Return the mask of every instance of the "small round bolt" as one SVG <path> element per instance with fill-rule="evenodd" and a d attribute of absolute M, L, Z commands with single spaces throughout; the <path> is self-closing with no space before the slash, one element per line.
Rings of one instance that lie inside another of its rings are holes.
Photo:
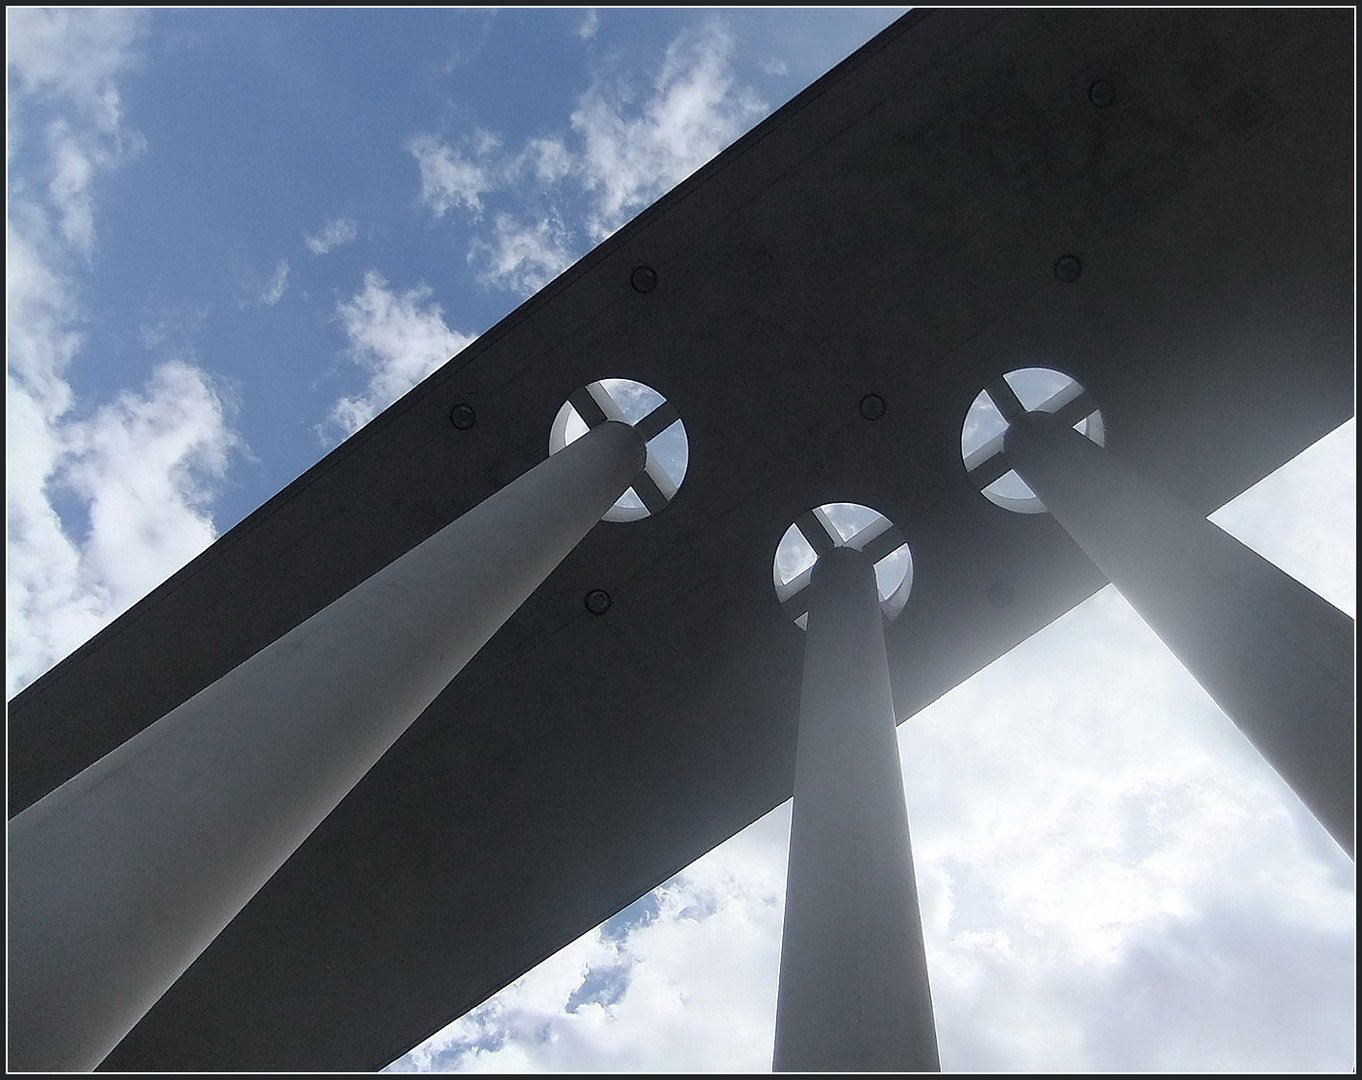
<path fill-rule="evenodd" d="M 997 609 L 1007 608 L 1012 603 L 1014 596 L 1014 589 L 1011 583 L 1004 581 L 998 581 L 989 586 L 986 595 L 991 606 Z"/>
<path fill-rule="evenodd" d="M 602 615 L 608 611 L 612 604 L 612 599 L 609 593 L 601 589 L 592 589 L 585 594 L 584 603 L 587 611 L 594 615 Z"/>
<path fill-rule="evenodd" d="M 859 403 L 859 412 L 865 419 L 873 421 L 883 417 L 886 410 L 885 400 L 879 394 L 871 393 L 864 396 Z"/>
<path fill-rule="evenodd" d="M 1092 105 L 1098 108 L 1105 108 L 1113 104 L 1115 97 L 1115 89 L 1113 83 L 1106 79 L 1099 79 L 1092 83 L 1088 91 L 1088 97 Z"/>
<path fill-rule="evenodd" d="M 1079 258 L 1073 255 L 1063 255 L 1054 263 L 1054 275 L 1060 281 L 1066 283 L 1072 283 L 1078 280 L 1082 272 L 1082 264 Z"/>
<path fill-rule="evenodd" d="M 467 403 L 458 403 L 451 408 L 449 418 L 452 426 L 458 430 L 465 431 L 470 429 L 476 424 L 476 414 L 473 408 Z"/>
<path fill-rule="evenodd" d="M 641 294 L 646 294 L 652 292 L 658 284 L 658 277 L 654 269 L 648 266 L 640 265 L 632 271 L 630 281 L 634 290 Z"/>

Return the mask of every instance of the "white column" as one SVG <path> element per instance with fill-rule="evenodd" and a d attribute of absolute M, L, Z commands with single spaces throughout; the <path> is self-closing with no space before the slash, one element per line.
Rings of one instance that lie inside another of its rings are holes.
<path fill-rule="evenodd" d="M 1031 413 L 1011 424 L 1004 442 L 1008 461 L 1082 550 L 1113 584 L 1351 857 L 1354 850 L 1354 628 L 1352 619 L 1103 449 L 1046 414 Z"/>
<path fill-rule="evenodd" d="M 18 1070 L 91 1070 L 101 1061 L 601 517 L 645 465 L 644 442 L 628 425 L 607 422 L 560 451 L 380 571 L 18 815 L 9 825 L 9 1066 Z"/>
<path fill-rule="evenodd" d="M 823 555 L 813 569 L 800 711 L 786 905 L 779 978 L 774 1061 L 775 1071 L 938 1071 L 939 1062 L 895 730 L 896 726 L 874 570 L 862 552 L 839 547 Z"/>

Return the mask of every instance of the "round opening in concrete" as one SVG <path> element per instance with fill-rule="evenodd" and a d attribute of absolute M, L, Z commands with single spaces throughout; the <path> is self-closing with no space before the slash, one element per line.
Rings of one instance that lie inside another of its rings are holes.
<path fill-rule="evenodd" d="M 1041 513 L 1046 508 L 1016 472 L 1009 467 L 1003 452 L 1003 440 L 1010 420 L 1026 412 L 1043 412 L 1061 415 L 1078 431 L 1100 445 L 1104 444 L 1105 433 L 1102 415 L 1082 386 L 1070 376 L 1049 368 L 1025 368 L 1012 371 L 991 383 L 976 397 L 967 414 L 962 430 L 962 455 L 966 469 L 985 497 L 998 506 L 1018 513 Z"/>
<path fill-rule="evenodd" d="M 777 597 L 788 614 L 802 630 L 807 626 L 807 588 L 819 555 L 838 547 L 848 547 L 864 552 L 874 565 L 881 607 L 886 618 L 892 620 L 902 611 L 912 586 L 912 564 L 911 553 L 901 532 L 893 523 L 873 509 L 854 503 L 832 503 L 818 507 L 800 516 L 786 531 L 777 547 L 773 564 L 773 579 Z"/>
<path fill-rule="evenodd" d="M 644 437 L 647 448 L 646 468 L 604 516 L 602 520 L 619 522 L 639 520 L 657 512 L 669 503 L 681 486 L 688 463 L 688 444 L 684 426 L 674 408 L 663 396 L 644 384 L 625 379 L 603 379 L 574 392 L 557 413 L 550 430 L 549 453 L 554 454 L 601 423 L 612 420 L 630 424 Z"/>
<path fill-rule="evenodd" d="M 632 271 L 630 281 L 634 290 L 642 294 L 651 293 L 656 287 L 659 280 L 654 269 L 645 265 L 640 265 Z"/>

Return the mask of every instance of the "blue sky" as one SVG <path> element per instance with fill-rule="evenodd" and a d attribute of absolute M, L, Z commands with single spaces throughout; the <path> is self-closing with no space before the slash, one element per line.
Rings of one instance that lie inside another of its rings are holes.
<path fill-rule="evenodd" d="M 7 9 L 7 693 L 16 693 L 582 254 L 893 19 L 902 10 L 73 10 Z M 1109 588 L 902 726 L 900 737 L 944 1066 L 948 1069 L 1346 1069 L 1354 1063 L 1353 868 L 1119 597 Z M 789 807 L 777 810 L 397 1063 L 401 1069 L 769 1069 Z M 1351 422 L 1213 518 L 1350 614 L 1355 612 L 1355 424 Z"/>

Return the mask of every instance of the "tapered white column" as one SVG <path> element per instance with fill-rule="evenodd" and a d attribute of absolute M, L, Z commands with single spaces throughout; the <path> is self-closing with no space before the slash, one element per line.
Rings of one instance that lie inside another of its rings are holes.
<path fill-rule="evenodd" d="M 645 443 L 629 426 L 605 422 L 365 581 L 17 816 L 9 824 L 9 1065 L 16 1070 L 90 1070 L 100 1062 L 601 517 L 645 466 Z"/>
<path fill-rule="evenodd" d="M 786 905 L 779 978 L 774 1063 L 776 1071 L 937 1071 L 939 1062 L 895 730 L 896 726 L 874 570 L 867 556 L 846 547 L 823 554 L 812 574 L 798 738 Z"/>
<path fill-rule="evenodd" d="M 1088 557 L 1101 570 L 1351 857 L 1354 851 L 1355 739 L 1353 621 L 1300 583 L 1140 475 L 1109 452 L 1044 413 L 1017 418 L 1004 439 L 1008 461 Z"/>

